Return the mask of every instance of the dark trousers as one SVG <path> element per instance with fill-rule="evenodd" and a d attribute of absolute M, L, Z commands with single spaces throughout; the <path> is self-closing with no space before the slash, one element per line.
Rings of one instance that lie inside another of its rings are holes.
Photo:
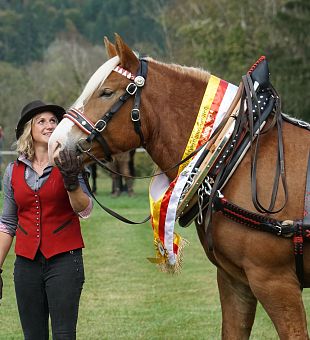
<path fill-rule="evenodd" d="M 14 272 L 14 280 L 18 309 L 25 340 L 45 340 L 49 338 L 48 320 L 50 315 L 51 320 L 53 340 L 71 340 L 76 339 L 76 327 L 78 315 L 78 310 L 80 297 L 84 281 L 84 270 L 82 254 L 82 250 L 80 249 L 56 255 L 47 261 L 39 251 L 34 260 L 30 260 L 20 256 L 16 257 Z"/>

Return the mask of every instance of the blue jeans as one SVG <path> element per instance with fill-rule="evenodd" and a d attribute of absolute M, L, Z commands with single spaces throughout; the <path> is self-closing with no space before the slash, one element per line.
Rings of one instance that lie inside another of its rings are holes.
<path fill-rule="evenodd" d="M 45 340 L 49 338 L 48 320 L 50 315 L 51 320 L 53 340 L 71 340 L 76 339 L 76 328 L 80 296 L 85 278 L 82 254 L 82 250 L 78 249 L 57 255 L 47 260 L 44 257 L 39 251 L 34 260 L 30 260 L 20 256 L 16 257 L 14 272 L 14 277 L 15 289 L 19 314 L 25 340 Z"/>

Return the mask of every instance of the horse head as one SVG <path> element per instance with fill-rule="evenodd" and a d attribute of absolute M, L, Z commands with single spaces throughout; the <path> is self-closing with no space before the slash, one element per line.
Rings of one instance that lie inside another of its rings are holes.
<path fill-rule="evenodd" d="M 106 50 L 109 58 L 91 77 L 82 93 L 69 110 L 52 135 L 49 142 L 49 155 L 51 163 L 60 151 L 65 148 L 73 150 L 77 148 L 83 153 L 84 164 L 91 162 L 88 151 L 97 158 L 104 160 L 109 160 L 111 155 L 142 146 L 146 149 L 155 163 L 162 169 L 167 169 L 181 160 L 188 139 L 192 130 L 204 91 L 210 75 L 208 72 L 190 67 L 162 63 L 150 58 L 139 58 L 124 42 L 117 34 L 114 45 L 106 38 L 104 39 Z M 176 175 L 176 169 L 167 174 L 172 178 Z"/>
<path fill-rule="evenodd" d="M 58 155 L 59 151 L 65 148 L 73 150 L 77 148 L 84 154 L 84 163 L 90 162 L 90 158 L 84 151 L 89 150 L 97 159 L 109 159 L 111 155 L 129 150 L 140 146 L 143 140 L 147 138 L 147 123 L 145 117 L 140 119 L 140 106 L 134 102 L 138 92 L 140 101 L 143 78 L 136 76 L 142 63 L 135 54 L 123 41 L 117 34 L 115 46 L 105 37 L 104 41 L 109 59 L 92 75 L 82 93 L 69 110 L 52 135 L 49 142 L 49 155 L 51 162 Z M 134 105 L 138 106 L 131 115 Z"/>

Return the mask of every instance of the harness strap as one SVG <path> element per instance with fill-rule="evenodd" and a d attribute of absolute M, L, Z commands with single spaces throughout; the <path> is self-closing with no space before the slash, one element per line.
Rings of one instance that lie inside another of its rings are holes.
<path fill-rule="evenodd" d="M 69 119 L 88 135 L 86 141 L 90 146 L 94 139 L 101 145 L 104 151 L 105 157 L 105 161 L 112 161 L 111 155 L 111 151 L 108 144 L 104 138 L 101 134 L 106 127 L 108 122 L 111 120 L 114 115 L 130 97 L 136 93 L 137 89 L 137 85 L 134 83 L 130 83 L 127 87 L 125 93 L 119 97 L 118 101 L 112 105 L 111 109 L 100 119 L 94 124 L 85 117 L 78 109 L 72 108 L 63 116 Z M 79 144 L 80 151 L 85 152 L 84 148 Z"/>
<path fill-rule="evenodd" d="M 192 152 L 185 158 L 181 160 L 181 161 L 166 169 L 156 173 L 152 175 L 140 176 L 133 176 L 124 174 L 114 170 L 105 165 L 105 163 L 99 159 L 87 150 L 82 149 L 79 144 L 77 146 L 78 150 L 84 153 L 85 153 L 95 162 L 101 167 L 108 172 L 117 175 L 127 178 L 138 179 L 144 179 L 156 177 L 175 169 L 176 169 L 182 164 L 186 162 L 196 155 L 207 143 L 208 142 L 204 142 L 200 147 L 196 149 Z"/>
<path fill-rule="evenodd" d="M 92 192 L 89 182 L 87 173 L 85 172 L 87 171 L 83 171 L 82 174 L 84 181 L 86 185 L 87 189 L 92 197 L 99 205 L 102 209 L 112 216 L 123 222 L 128 224 L 135 225 L 142 224 L 146 222 L 150 219 L 150 216 L 146 217 L 143 221 L 139 222 L 132 221 L 126 218 L 109 208 L 100 203 Z"/>
<path fill-rule="evenodd" d="M 303 252 L 303 241 L 304 243 L 303 234 L 303 228 L 302 221 L 295 221 L 294 223 L 295 231 L 293 239 L 294 248 L 295 262 L 296 272 L 298 279 L 299 280 L 301 289 L 303 289 L 304 285 L 304 273 Z"/>
<path fill-rule="evenodd" d="M 69 119 L 74 123 L 87 134 L 89 135 L 86 139 L 87 143 L 91 144 L 94 138 L 95 139 L 96 139 L 100 144 L 104 150 L 106 157 L 107 161 L 111 159 L 111 155 L 110 150 L 106 142 L 102 136 L 100 134 L 97 129 L 95 125 L 91 122 L 77 110 L 73 108 L 70 108 L 72 109 L 68 110 L 64 117 Z"/>
<path fill-rule="evenodd" d="M 99 144 L 100 144 L 104 151 L 106 161 L 112 161 L 111 152 L 109 147 L 106 141 L 102 135 L 97 130 L 93 129 L 91 133 L 86 139 L 87 142 L 90 143 L 94 140 L 92 139 L 96 139 Z"/>
<path fill-rule="evenodd" d="M 116 69 L 114 70 L 134 81 L 129 83 L 124 94 L 120 96 L 118 101 L 113 104 L 109 111 L 104 114 L 95 124 L 87 120 L 83 113 L 78 110 L 73 108 L 69 110 L 65 116 L 74 122 L 81 129 L 88 134 L 86 141 L 90 146 L 95 139 L 103 148 L 105 156 L 105 161 L 112 161 L 112 154 L 109 146 L 105 139 L 101 134 L 106 127 L 108 123 L 130 97 L 134 95 L 134 105 L 131 114 L 131 119 L 133 123 L 135 132 L 139 135 L 141 145 L 146 149 L 146 144 L 141 127 L 140 115 L 141 93 L 146 80 L 148 68 L 147 59 L 140 59 L 140 65 L 136 78 L 130 73 L 122 69 L 126 73 L 120 72 Z M 86 152 L 85 148 L 79 145 L 81 151 Z"/>
<path fill-rule="evenodd" d="M 141 126 L 140 113 L 140 109 L 141 97 L 142 89 L 146 80 L 147 75 L 148 65 L 147 61 L 144 59 L 140 59 L 140 66 L 139 70 L 137 74 L 137 77 L 143 77 L 139 79 L 141 79 L 141 83 L 138 82 L 137 88 L 134 99 L 134 104 L 133 108 L 131 112 L 131 119 L 134 125 L 134 129 L 137 134 L 139 135 L 141 144 L 144 148 L 146 148 L 146 144 L 142 131 Z"/>
<path fill-rule="evenodd" d="M 111 155 L 111 151 L 106 141 L 102 135 L 101 132 L 106 128 L 107 124 L 112 118 L 114 115 L 122 106 L 132 95 L 132 91 L 136 90 L 135 89 L 135 85 L 134 83 L 130 83 L 128 89 L 126 89 L 126 91 L 123 95 L 119 97 L 119 99 L 111 108 L 101 119 L 97 121 L 89 136 L 88 136 L 86 140 L 89 144 L 90 143 L 95 139 L 97 140 L 102 147 L 104 151 L 106 158 L 107 162 L 112 160 Z"/>
<path fill-rule="evenodd" d="M 263 213 L 274 214 L 280 212 L 286 204 L 288 199 L 288 193 L 284 165 L 283 137 L 282 136 L 282 125 L 281 106 L 279 97 L 273 87 L 271 88 L 273 95 L 275 98 L 275 106 L 274 117 L 277 128 L 277 136 L 278 140 L 277 157 L 276 169 L 275 173 L 272 193 L 269 206 L 267 209 L 260 203 L 257 192 L 257 161 L 259 145 L 260 131 L 257 134 L 255 145 L 253 142 L 255 135 L 254 125 L 252 112 L 256 111 L 259 122 L 262 122 L 262 117 L 260 108 L 254 88 L 253 83 L 249 75 L 245 75 L 243 79 L 247 96 L 248 111 L 249 127 L 251 139 L 250 138 L 251 156 L 251 172 L 252 200 L 255 207 L 259 212 Z M 282 184 L 285 196 L 282 206 L 278 209 L 274 211 L 280 178 L 281 177 Z M 252 98 L 256 109 L 253 108 Z"/>
<path fill-rule="evenodd" d="M 310 225 L 310 153 L 309 151 L 308 160 L 307 172 L 306 187 L 305 194 L 304 209 L 305 215 L 303 220 L 303 224 L 306 225 Z"/>
<path fill-rule="evenodd" d="M 304 211 L 305 213 L 303 221 L 297 221 L 294 223 L 295 229 L 295 234 L 293 239 L 294 245 L 295 263 L 297 276 L 299 280 L 301 288 L 302 290 L 304 287 L 304 270 L 303 255 L 303 251 L 304 235 L 306 238 L 310 238 L 310 154 L 309 152 L 308 161 L 306 183 L 305 195 L 304 206 Z"/>
<path fill-rule="evenodd" d="M 253 228 L 259 230 L 269 232 L 278 236 L 287 237 L 292 237 L 294 233 L 295 229 L 293 225 L 287 224 L 287 225 L 281 221 L 279 221 L 270 217 L 249 211 L 240 207 L 224 198 L 217 197 L 214 201 L 214 207 L 215 211 L 219 211 L 225 216 L 236 222 Z"/>

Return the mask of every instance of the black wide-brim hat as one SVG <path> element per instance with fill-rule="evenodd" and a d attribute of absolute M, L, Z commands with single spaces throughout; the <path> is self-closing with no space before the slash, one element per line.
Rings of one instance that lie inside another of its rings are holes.
<path fill-rule="evenodd" d="M 43 112 L 51 112 L 55 115 L 59 122 L 60 121 L 65 113 L 65 109 L 63 107 L 56 105 L 50 104 L 46 104 L 40 100 L 36 100 L 29 103 L 25 106 L 24 107 L 21 112 L 21 117 L 17 125 L 16 130 L 16 138 L 18 141 L 19 137 L 23 134 L 25 124 L 29 121 L 36 115 Z"/>

